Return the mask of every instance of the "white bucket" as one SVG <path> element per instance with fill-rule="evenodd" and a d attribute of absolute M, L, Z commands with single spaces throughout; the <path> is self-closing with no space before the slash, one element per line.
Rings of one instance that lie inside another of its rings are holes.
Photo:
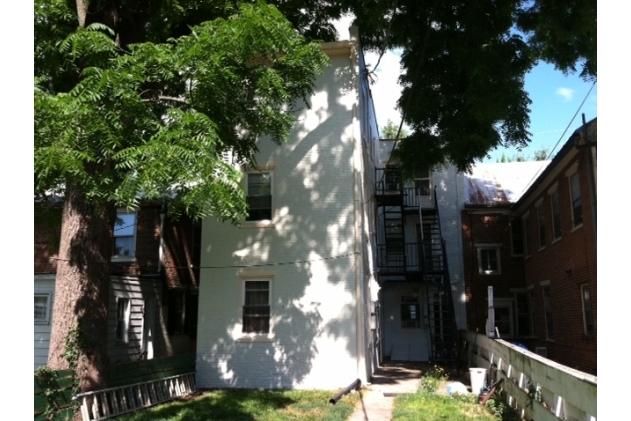
<path fill-rule="evenodd" d="M 486 372 L 487 370 L 483 368 L 470 368 L 471 390 L 473 394 L 479 395 L 484 386 L 485 382 Z"/>

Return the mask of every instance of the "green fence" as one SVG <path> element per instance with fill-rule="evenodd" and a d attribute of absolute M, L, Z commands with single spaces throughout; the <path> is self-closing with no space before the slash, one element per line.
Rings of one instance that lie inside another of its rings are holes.
<path fill-rule="evenodd" d="M 57 371 L 45 369 L 35 372 L 34 389 L 35 387 L 34 410 L 36 421 L 49 419 L 59 421 L 72 419 L 73 412 L 72 403 L 72 371 L 68 370 Z M 115 364 L 110 369 L 108 387 L 117 387 L 159 379 L 195 371 L 195 354 L 186 354 L 177 356 Z"/>

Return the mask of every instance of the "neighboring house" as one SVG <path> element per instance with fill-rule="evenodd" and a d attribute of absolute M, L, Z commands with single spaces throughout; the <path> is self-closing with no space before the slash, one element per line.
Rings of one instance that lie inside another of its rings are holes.
<path fill-rule="evenodd" d="M 463 187 L 454 166 L 428 171 L 426 176 L 410 182 L 402 182 L 399 170 L 389 164 L 390 154 L 396 143 L 391 140 L 381 140 L 379 166 L 376 170 L 377 240 L 377 255 L 376 264 L 378 269 L 380 322 L 378 332 L 381 357 L 396 360 L 450 362 L 457 357 L 458 329 L 464 329 L 466 325 L 461 239 L 460 214 Z"/>
<path fill-rule="evenodd" d="M 114 247 L 111 268 L 111 279 L 109 303 L 108 353 L 112 363 L 194 352 L 197 315 L 197 303 L 200 224 L 185 218 L 173 222 L 165 215 L 162 205 L 145 203 L 135 213 L 119 209 L 114 229 Z M 34 302 L 34 368 L 46 365 L 50 338 L 53 305 L 55 297 L 56 255 L 60 238 L 62 202 L 55 203 L 36 203 L 35 209 Z"/>
<path fill-rule="evenodd" d="M 355 36 L 353 40 L 322 44 L 322 50 L 330 57 L 330 64 L 317 79 L 309 104 L 298 111 L 290 142 L 279 146 L 264 139 L 259 140 L 255 167 L 243 169 L 243 184 L 250 210 L 249 215 L 239 227 L 210 218 L 203 221 L 196 378 L 197 387 L 282 388 L 312 388 L 333 389 L 345 386 L 359 377 L 364 382 L 370 378 L 378 358 L 375 348 L 371 300 L 376 300 L 377 288 L 373 272 L 374 216 L 373 193 L 378 134 L 363 55 Z"/>
<path fill-rule="evenodd" d="M 539 163 L 482 164 L 477 166 L 473 175 L 467 176 L 466 206 L 462 213 L 468 322 L 469 330 L 485 331 L 488 312 L 487 287 L 493 285 L 495 322 L 501 336 L 524 344 L 534 351 L 565 365 L 587 372 L 596 372 L 596 304 L 597 282 L 596 233 L 596 118 L 575 131 L 562 148 L 544 169 L 531 168 Z M 532 182 L 526 190 L 529 177 Z"/>

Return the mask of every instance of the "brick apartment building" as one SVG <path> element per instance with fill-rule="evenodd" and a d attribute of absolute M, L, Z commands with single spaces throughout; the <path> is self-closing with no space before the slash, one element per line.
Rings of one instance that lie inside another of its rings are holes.
<path fill-rule="evenodd" d="M 590 373 L 596 373 L 597 311 L 596 202 L 596 157 L 597 123 L 595 118 L 575 131 L 547 166 L 534 180 L 522 195 L 518 189 L 510 189 L 511 182 L 503 183 L 502 177 L 468 177 L 469 188 L 462 217 L 468 329 L 485 332 L 488 312 L 487 288 L 492 285 L 494 296 L 495 324 L 502 338 L 522 343 L 530 349 L 562 364 Z M 518 175 L 525 182 L 538 162 L 495 164 L 509 170 L 505 179 Z"/>
<path fill-rule="evenodd" d="M 111 278 L 109 306 L 108 352 L 113 363 L 137 359 L 153 358 L 195 351 L 199 265 L 200 224 L 184 217 L 176 221 L 169 219 L 160 203 L 144 203 L 135 213 L 119 209 L 114 230 L 114 251 L 110 268 Z M 47 359 L 55 289 L 56 261 L 60 238 L 62 203 L 36 204 L 34 210 L 34 288 L 35 304 L 34 337 L 35 368 L 46 364 Z"/>

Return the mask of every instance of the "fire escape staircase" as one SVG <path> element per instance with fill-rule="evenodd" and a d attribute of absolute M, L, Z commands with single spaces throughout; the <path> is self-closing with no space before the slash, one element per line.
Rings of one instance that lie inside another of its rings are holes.
<path fill-rule="evenodd" d="M 457 356 L 457 328 L 447 259 L 446 244 L 441 230 L 437 198 L 434 194 L 434 208 L 423 209 L 419 212 L 419 202 L 414 188 L 405 188 L 395 169 L 377 169 L 377 203 L 381 210 L 385 231 L 384 236 L 385 244 L 378 245 L 377 263 L 382 276 L 403 276 L 407 279 L 423 281 L 426 289 L 427 326 L 430 334 L 431 358 L 433 362 L 446 364 L 455 363 Z M 421 220 L 417 243 L 405 242 L 405 215 L 414 212 L 419 213 Z"/>

